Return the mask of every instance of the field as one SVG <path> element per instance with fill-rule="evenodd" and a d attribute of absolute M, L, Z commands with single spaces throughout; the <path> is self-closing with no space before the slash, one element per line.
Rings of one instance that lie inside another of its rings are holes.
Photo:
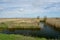
<path fill-rule="evenodd" d="M 38 29 L 40 30 L 40 26 L 39 25 L 40 21 L 45 22 L 41 20 L 43 20 L 43 18 L 38 19 L 36 18 L 0 18 L 0 31 L 5 31 L 3 30 L 7 29 L 12 32 L 15 32 L 13 31 L 18 29 L 19 30 L 23 29 L 21 30 L 26 30 L 26 29 L 30 30 L 34 31 Z M 27 36 L 14 34 L 0 34 L 0 40 L 5 40 L 3 39 L 10 40 L 18 40 L 16 39 L 21 40 L 19 39 L 24 40 L 46 40 L 46 39 L 42 37 L 43 38 L 35 37 Z M 59 29 L 58 28 L 60 29 L 60 19 L 54 18 L 48 18 L 44 21 L 46 21 L 46 24 L 50 25 L 51 27 Z M 32 30 L 32 29 L 33 29 L 34 30 Z M 5 38 L 5 36 L 6 36 L 6 37 Z"/>
<path fill-rule="evenodd" d="M 46 21 L 46 23 L 50 25 L 55 28 L 60 29 L 60 19 L 58 18 L 48 18 Z"/>
<path fill-rule="evenodd" d="M 39 24 L 38 26 L 40 20 L 32 18 L 31 19 L 27 18 L 23 19 L 25 18 L 21 19 L 23 18 L 18 19 L 14 18 L 16 19 L 0 19 L 0 28 L 39 28 Z"/>
<path fill-rule="evenodd" d="M 22 29 L 27 28 L 27 29 L 30 28 L 37 28 L 35 29 L 39 28 L 39 24 L 40 20 L 44 20 L 41 18 L 40 19 L 34 18 L 0 18 L 0 28 L 24 28 Z M 60 30 L 60 19 L 58 18 L 47 18 L 46 23 L 52 26 L 52 27 L 59 28 Z"/>
<path fill-rule="evenodd" d="M 10 34 L 0 34 L 0 40 L 48 40 L 44 38 L 33 37 L 20 35 Z"/>
<path fill-rule="evenodd" d="M 19 19 L 13 18 L 1 18 L 0 21 L 0 31 L 4 30 L 2 29 L 7 29 L 7 28 L 11 30 L 11 29 L 15 30 L 13 28 L 25 29 L 29 29 L 30 27 L 30 31 L 32 29 L 39 29 L 40 30 L 39 24 L 40 20 L 41 19 L 31 18 L 19 18 L 21 19 L 17 18 Z M 28 36 L 21 35 L 15 34 L 5 34 L 1 33 L 3 34 L 0 33 L 0 40 L 46 40 L 46 38 L 41 38 Z"/>

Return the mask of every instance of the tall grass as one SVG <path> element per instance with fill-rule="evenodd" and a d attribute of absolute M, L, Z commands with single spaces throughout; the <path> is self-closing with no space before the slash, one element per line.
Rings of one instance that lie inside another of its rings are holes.
<path fill-rule="evenodd" d="M 5 23 L 4 22 L 0 23 L 0 28 L 7 28 L 9 26 Z"/>

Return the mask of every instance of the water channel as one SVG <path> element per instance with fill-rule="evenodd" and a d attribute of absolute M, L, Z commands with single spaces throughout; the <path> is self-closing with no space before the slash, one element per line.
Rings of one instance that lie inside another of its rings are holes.
<path fill-rule="evenodd" d="M 52 38 L 59 38 L 60 36 L 60 32 L 58 31 L 57 31 L 48 25 L 47 26 L 44 22 L 40 22 L 40 27 L 39 25 L 40 29 L 41 30 L 17 30 L 13 31 L 5 30 L 0 32 L 0 33 L 11 34 L 19 34 L 29 36 L 33 36 L 36 37 L 34 36 L 39 37 Z"/>

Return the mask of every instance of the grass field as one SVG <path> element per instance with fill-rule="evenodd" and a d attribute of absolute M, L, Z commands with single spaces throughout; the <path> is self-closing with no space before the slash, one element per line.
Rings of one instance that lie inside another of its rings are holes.
<path fill-rule="evenodd" d="M 60 30 L 60 19 L 52 18 L 48 19 L 47 18 L 46 23 L 47 23 L 51 25 L 53 26 L 51 27 L 59 28 Z"/>
<path fill-rule="evenodd" d="M 0 40 L 47 40 L 44 38 L 32 37 L 20 35 L 10 34 L 0 34 Z"/>
<path fill-rule="evenodd" d="M 30 18 L 24 18 L 26 19 L 22 18 L 18 19 L 14 18 L 15 19 L 11 18 L 13 19 L 0 19 L 0 31 L 3 30 L 1 28 L 6 29 L 7 28 L 24 28 L 22 29 L 27 28 L 27 29 L 30 28 L 34 28 L 32 29 L 36 28 L 37 29 L 38 27 L 40 31 L 39 23 L 41 19 L 42 21 L 43 19 Z M 28 36 L 19 35 L 13 34 L 0 34 L 0 40 L 48 40 L 45 38 L 41 38 Z M 60 19 L 50 18 L 49 17 L 46 21 L 46 23 L 50 24 L 51 26 L 52 24 L 52 27 L 60 28 Z M 11 29 L 10 31 L 12 31 Z M 14 30 L 15 29 L 13 29 L 13 30 Z"/>
<path fill-rule="evenodd" d="M 31 18 L 22 18 L 18 19 L 14 18 L 15 19 L 11 18 L 3 18 L 1 19 L 0 17 L 0 30 L 1 32 L 3 27 L 3 29 L 10 28 L 28 28 L 26 29 L 30 28 L 34 28 L 32 29 L 37 28 L 35 29 L 39 28 L 40 29 L 39 25 L 38 24 L 40 20 L 41 19 Z M 14 34 L 1 34 L 0 32 L 0 40 L 47 40 L 44 38 L 40 38 L 36 37 L 26 36 Z"/>
<path fill-rule="evenodd" d="M 39 24 L 38 26 L 40 20 L 42 20 L 42 18 L 39 19 L 35 18 L 0 18 L 0 27 L 7 28 L 39 28 Z M 60 28 L 60 19 L 54 18 L 47 18 L 46 23 L 47 23 L 55 27 L 56 28 Z"/>
<path fill-rule="evenodd" d="M 0 28 L 39 28 L 39 24 L 38 26 L 39 20 L 35 19 L 31 19 L 33 18 L 29 19 L 1 19 L 0 22 Z"/>

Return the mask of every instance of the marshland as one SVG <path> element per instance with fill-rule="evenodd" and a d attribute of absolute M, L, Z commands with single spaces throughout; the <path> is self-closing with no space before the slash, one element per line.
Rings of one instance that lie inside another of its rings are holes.
<path fill-rule="evenodd" d="M 47 24 L 58 30 L 60 30 L 60 18 L 49 18 L 46 20 L 46 24 Z"/>
<path fill-rule="evenodd" d="M 0 0 L 0 40 L 60 40 L 60 0 Z"/>
<path fill-rule="evenodd" d="M 15 39 L 15 38 L 18 37 L 18 39 L 21 37 L 22 40 L 23 40 L 23 38 L 26 38 L 26 40 L 30 38 L 31 38 L 30 40 L 33 40 L 34 39 L 34 40 L 38 40 L 41 39 L 42 40 L 43 39 L 43 40 L 47 40 L 47 39 L 59 39 L 60 38 L 60 30 L 58 30 L 60 28 L 59 21 L 60 21 L 60 19 L 56 19 L 56 18 L 0 18 L 0 32 L 2 37 L 3 37 L 4 35 L 10 38 L 12 37 L 12 39 L 9 40 Z M 21 35 L 24 36 L 22 39 Z M 26 37 L 28 37 L 27 39 Z M 16 35 L 19 35 L 19 36 Z M 31 38 L 31 37 L 33 37 Z M 32 39 L 32 38 L 34 38 Z M 10 35 L 9 35 L 10 34 Z M 10 36 L 11 36 L 11 37 Z M 13 37 L 12 36 L 13 36 Z M 16 36 L 16 37 L 15 37 Z M 6 37 L 5 37 L 6 38 Z M 14 38 L 13 37 L 14 37 Z"/>

